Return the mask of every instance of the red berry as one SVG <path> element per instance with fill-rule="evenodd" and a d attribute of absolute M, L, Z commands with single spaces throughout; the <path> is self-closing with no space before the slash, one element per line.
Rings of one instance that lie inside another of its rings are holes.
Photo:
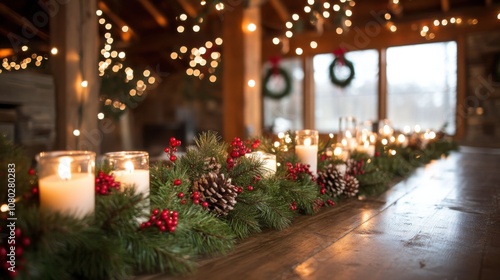
<path fill-rule="evenodd" d="M 176 228 L 176 226 L 172 226 L 170 227 L 169 228 L 170 233 L 171 232 L 175 232 Z"/>
<path fill-rule="evenodd" d="M 164 223 L 160 220 L 159 219 L 156 223 L 156 226 L 161 227 L 163 224 Z"/>
<path fill-rule="evenodd" d="M 24 247 L 28 247 L 31 243 L 31 242 L 30 238 L 26 237 L 25 236 L 22 240 L 22 243 Z"/>
<path fill-rule="evenodd" d="M 237 150 L 233 150 L 231 153 L 231 157 L 234 158 L 240 157 L 239 156 L 240 154 Z"/>
<path fill-rule="evenodd" d="M 242 193 L 243 192 L 243 188 L 239 187 L 237 187 L 237 193 Z"/>
<path fill-rule="evenodd" d="M 203 208 L 207 208 L 208 206 L 208 202 L 204 201 L 205 202 L 201 202 L 203 203 L 201 204 Z"/>
<path fill-rule="evenodd" d="M 193 199 L 193 204 L 198 205 L 199 203 L 199 199 Z"/>
<path fill-rule="evenodd" d="M 170 151 L 170 149 L 171 148 L 168 147 L 164 148 L 164 152 L 167 153 L 171 152 Z"/>
<path fill-rule="evenodd" d="M 174 147 L 176 146 L 176 143 L 177 141 L 175 137 L 171 137 L 169 141 L 171 146 Z"/>
<path fill-rule="evenodd" d="M 35 175 L 35 170 L 32 168 L 31 167 L 28 171 L 28 174 L 32 176 Z"/>
<path fill-rule="evenodd" d="M 22 256 L 22 255 L 24 251 L 22 247 L 16 247 L 15 250 L 16 257 L 21 256 Z"/>
<path fill-rule="evenodd" d="M 179 197 L 177 198 L 183 198 L 184 197 L 184 193 L 183 192 L 179 192 L 177 196 Z"/>
<path fill-rule="evenodd" d="M 247 186 L 248 191 L 252 191 L 253 190 L 253 186 L 249 186 L 251 185 Z"/>
<path fill-rule="evenodd" d="M 175 155 L 171 155 L 170 157 L 170 161 L 172 161 L 172 162 L 176 161 L 177 157 Z"/>
<path fill-rule="evenodd" d="M 153 215 L 158 215 L 159 211 L 159 210 L 155 208 L 152 212 Z"/>
<path fill-rule="evenodd" d="M 184 198 L 182 201 L 181 199 L 181 204 L 186 204 L 186 200 Z"/>
<path fill-rule="evenodd" d="M 181 141 L 179 140 L 176 141 L 176 146 L 180 146 L 181 145 Z"/>
<path fill-rule="evenodd" d="M 376 153 L 375 151 L 375 157 L 379 157 L 380 155 L 381 154 L 377 151 Z"/>
<path fill-rule="evenodd" d="M 161 227 L 160 225 L 160 230 L 161 232 L 165 232 L 166 230 L 166 226 L 162 225 Z"/>
<path fill-rule="evenodd" d="M 34 186 L 34 188 L 33 186 L 31 190 L 32 194 L 36 195 L 37 193 L 38 195 L 39 190 L 38 186 Z"/>
<path fill-rule="evenodd" d="M 20 238 L 22 233 L 21 229 L 20 228 L 16 228 L 15 231 L 15 236 L 16 238 Z"/>
<path fill-rule="evenodd" d="M 321 188 L 320 193 L 320 194 L 324 195 L 322 194 L 325 194 L 326 190 L 326 188 Z"/>
<path fill-rule="evenodd" d="M 144 221 L 142 224 L 141 222 L 140 229 L 145 229 L 146 228 L 146 224 Z"/>
<path fill-rule="evenodd" d="M 174 182 L 175 187 L 176 186 L 181 185 L 181 183 L 182 183 L 180 179 L 175 179 Z"/>
<path fill-rule="evenodd" d="M 226 162 L 229 164 L 233 164 L 234 162 L 233 158 L 229 157 L 230 158 L 227 158 Z"/>

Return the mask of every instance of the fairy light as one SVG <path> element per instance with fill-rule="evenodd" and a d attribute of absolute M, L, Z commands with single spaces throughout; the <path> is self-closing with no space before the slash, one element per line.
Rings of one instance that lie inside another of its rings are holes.
<path fill-rule="evenodd" d="M 123 26 L 122 27 L 122 32 L 126 33 L 127 32 L 129 31 L 129 27 L 125 25 Z"/>
<path fill-rule="evenodd" d="M 179 17 L 180 20 L 182 21 L 186 21 L 187 19 L 187 15 L 185 14 L 181 14 Z"/>
<path fill-rule="evenodd" d="M 250 88 L 251 88 L 255 87 L 256 83 L 255 80 L 251 79 L 247 82 L 247 83 Z"/>
<path fill-rule="evenodd" d="M 98 9 L 97 11 L 96 9 L 96 15 L 98 16 L 102 16 L 102 10 Z"/>
<path fill-rule="evenodd" d="M 100 120 L 104 119 L 105 116 L 104 113 L 101 112 L 97 114 L 98 119 Z"/>
<path fill-rule="evenodd" d="M 272 42 L 274 45 L 278 45 L 280 43 L 280 39 L 276 37 L 275 36 L 272 40 Z"/>
<path fill-rule="evenodd" d="M 312 41 L 310 42 L 310 46 L 312 49 L 316 49 L 318 45 L 316 41 Z"/>
<path fill-rule="evenodd" d="M 247 25 L 247 30 L 251 32 L 252 32 L 256 31 L 257 27 L 254 23 L 251 23 Z"/>
<path fill-rule="evenodd" d="M 296 52 L 297 55 L 302 55 L 303 53 L 303 49 L 301 48 L 296 48 L 295 52 Z"/>
<path fill-rule="evenodd" d="M 185 29 L 183 26 L 178 26 L 177 29 L 178 34 L 179 33 L 183 33 Z"/>
<path fill-rule="evenodd" d="M 73 131 L 73 135 L 77 137 L 80 136 L 80 130 L 78 129 L 74 129 Z"/>

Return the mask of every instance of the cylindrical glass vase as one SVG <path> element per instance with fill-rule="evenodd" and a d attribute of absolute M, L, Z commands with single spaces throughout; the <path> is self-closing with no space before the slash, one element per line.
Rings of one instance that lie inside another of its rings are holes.
<path fill-rule="evenodd" d="M 94 212 L 95 204 L 95 153 L 90 151 L 54 151 L 52 152 L 41 152 L 36 156 L 39 181 L 40 209 L 44 212 L 59 212 L 63 214 L 71 215 L 77 218 L 81 218 Z"/>

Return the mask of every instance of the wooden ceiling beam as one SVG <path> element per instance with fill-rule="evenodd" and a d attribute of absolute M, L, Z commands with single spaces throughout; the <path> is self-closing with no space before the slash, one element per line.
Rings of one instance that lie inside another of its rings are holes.
<path fill-rule="evenodd" d="M 177 1 L 181 6 L 188 16 L 192 18 L 196 18 L 198 16 L 198 12 L 196 8 L 192 4 L 185 0 L 177 0 Z"/>
<path fill-rule="evenodd" d="M 441 0 L 441 10 L 446 13 L 447 12 L 450 10 L 450 4 L 449 0 Z"/>
<path fill-rule="evenodd" d="M 159 26 L 166 28 L 168 25 L 168 21 L 167 17 L 162 14 L 154 4 L 149 1 L 151 0 L 138 0 L 141 5 L 151 14 Z"/>
<path fill-rule="evenodd" d="M 98 3 L 98 7 L 103 13 L 107 15 L 107 17 L 117 25 L 120 27 L 120 31 L 123 26 L 127 26 L 128 28 L 128 32 L 120 32 L 121 39 L 125 42 L 128 42 L 132 36 L 137 37 L 137 35 L 131 27 L 119 16 L 110 9 L 104 1 L 99 1 Z"/>
<path fill-rule="evenodd" d="M 284 22 L 290 21 L 291 15 L 288 9 L 284 3 L 280 0 L 270 0 L 269 2 L 271 5 L 276 11 L 280 19 Z"/>
<path fill-rule="evenodd" d="M 16 24 L 28 30 L 32 33 L 36 30 L 35 35 L 42 39 L 46 41 L 49 41 L 49 37 L 50 38 L 48 34 L 35 27 L 31 22 L 24 17 L 23 17 L 13 10 L 9 8 L 9 7 L 2 3 L 0 3 L 0 14 L 4 14 L 7 18 L 9 18 Z"/>

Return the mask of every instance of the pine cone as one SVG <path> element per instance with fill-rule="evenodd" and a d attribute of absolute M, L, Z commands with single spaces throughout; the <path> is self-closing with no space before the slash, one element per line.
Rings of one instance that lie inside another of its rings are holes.
<path fill-rule="evenodd" d="M 236 203 L 237 192 L 237 188 L 231 184 L 231 179 L 226 179 L 223 174 L 218 174 L 210 171 L 209 173 L 204 175 L 198 180 L 194 182 L 193 191 L 198 191 L 200 194 L 200 200 L 208 202 L 208 209 L 218 215 L 227 215 L 229 211 L 233 210 Z"/>
<path fill-rule="evenodd" d="M 353 176 L 349 176 L 348 174 L 345 178 L 346 184 L 345 188 L 344 193 L 347 197 L 352 197 L 356 196 L 359 190 L 359 181 Z"/>
<path fill-rule="evenodd" d="M 204 171 L 207 173 L 213 172 L 214 173 L 219 173 L 221 166 L 220 162 L 219 164 L 215 157 L 207 157 L 204 162 Z"/>
<path fill-rule="evenodd" d="M 319 185 L 325 187 L 326 190 L 331 197 L 336 197 L 340 195 L 344 192 L 345 186 L 345 182 L 344 177 L 337 169 L 333 164 L 329 164 L 326 168 L 318 172 L 318 176 L 317 181 Z"/>

